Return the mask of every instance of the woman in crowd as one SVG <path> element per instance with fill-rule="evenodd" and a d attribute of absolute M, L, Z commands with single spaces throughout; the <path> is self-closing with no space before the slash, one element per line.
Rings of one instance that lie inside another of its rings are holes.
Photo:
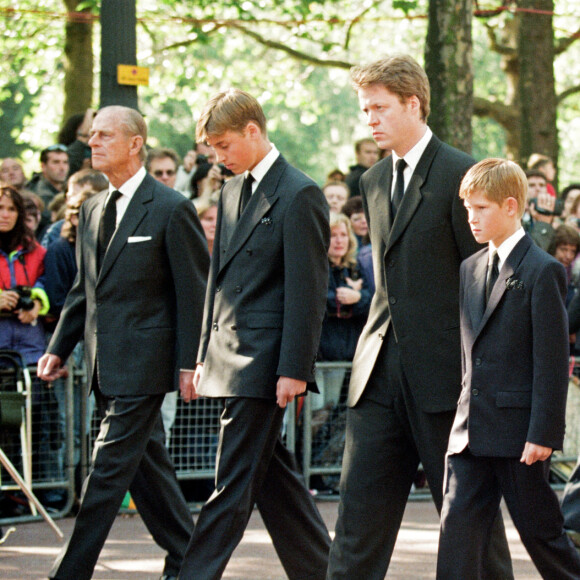
<path fill-rule="evenodd" d="M 27 225 L 25 203 L 22 196 L 10 186 L 1 183 L 0 188 L 0 348 L 18 351 L 24 359 L 27 365 L 35 365 L 45 349 L 45 337 L 44 328 L 39 316 L 46 314 L 49 309 L 49 301 L 44 288 L 44 259 L 46 251 L 35 239 L 32 231 Z M 35 377 L 32 388 L 33 456 L 33 476 L 48 477 L 52 458 L 52 442 L 62 434 L 53 429 L 50 420 L 49 410 L 54 401 L 52 393 Z M 48 494 L 39 494 L 39 498 L 47 503 Z"/>
<path fill-rule="evenodd" d="M 44 258 L 46 251 L 35 240 L 33 232 L 26 224 L 26 212 L 23 197 L 10 186 L 0 185 L 0 310 L 3 315 L 0 319 L 0 348 L 18 350 L 25 358 L 28 364 L 35 364 L 43 353 L 45 348 L 44 331 L 38 317 L 47 313 L 49 309 L 49 302 L 44 287 Z"/>
<path fill-rule="evenodd" d="M 211 198 L 218 193 L 224 181 L 224 175 L 220 166 L 206 162 L 198 165 L 192 176 L 191 185 L 192 195 L 191 197 L 197 210 L 198 205 L 205 199 Z"/>
<path fill-rule="evenodd" d="M 362 275 L 367 282 L 371 297 L 375 294 L 375 286 L 372 259 L 372 250 L 369 237 L 368 226 L 364 212 L 361 196 L 353 196 L 347 200 L 342 209 L 342 211 L 350 220 L 352 228 L 358 243 L 358 264 Z"/>
<path fill-rule="evenodd" d="M 212 255 L 213 245 L 215 236 L 217 221 L 217 200 L 207 199 L 200 200 L 197 207 L 198 216 L 202 225 L 208 245 L 209 254 Z"/>
<path fill-rule="evenodd" d="M 331 238 L 328 253 L 330 265 L 326 316 L 323 324 L 320 348 L 321 359 L 328 361 L 352 361 L 358 339 L 367 318 L 371 297 L 368 288 L 368 282 L 361 274 L 357 259 L 357 242 L 351 227 L 349 218 L 343 214 L 332 214 L 330 220 Z"/>
<path fill-rule="evenodd" d="M 330 222 L 331 237 L 328 255 L 330 265 L 326 312 L 323 323 L 319 351 L 319 361 L 352 361 L 358 339 L 368 316 L 371 297 L 367 281 L 362 274 L 357 261 L 357 241 L 352 230 L 349 218 L 343 214 L 331 213 Z M 322 396 L 316 396 L 313 402 L 315 408 L 331 403 L 336 404 L 340 397 L 345 374 L 345 369 L 319 370 L 316 379 Z"/>
<path fill-rule="evenodd" d="M 346 216 L 350 218 L 351 226 L 357 240 L 359 248 L 370 243 L 368 236 L 368 226 L 363 208 L 362 199 L 360 196 L 353 196 L 347 200 L 342 209 L 342 211 Z"/>
<path fill-rule="evenodd" d="M 358 264 L 357 257 L 358 244 L 352 229 L 350 219 L 342 213 L 330 213 L 331 238 L 328 252 L 329 266 L 329 281 L 327 295 L 326 313 L 323 323 L 318 357 L 320 361 L 333 361 L 348 362 L 352 361 L 358 339 L 368 316 L 371 298 L 368 283 Z M 321 461 L 321 454 L 329 450 L 327 430 L 345 408 L 338 403 L 343 403 L 347 392 L 346 367 L 338 365 L 329 369 L 319 365 L 316 370 L 316 382 L 321 394 L 313 394 L 311 404 L 314 411 L 326 407 L 323 412 L 330 412 L 329 419 L 325 421 L 325 425 L 316 432 L 312 446 L 313 462 Z M 313 476 L 310 481 L 312 488 L 325 492 L 336 487 L 338 481 L 336 477 L 321 477 Z"/>

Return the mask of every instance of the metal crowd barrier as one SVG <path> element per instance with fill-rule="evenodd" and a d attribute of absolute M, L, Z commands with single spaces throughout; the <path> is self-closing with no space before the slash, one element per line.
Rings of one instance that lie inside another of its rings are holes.
<path fill-rule="evenodd" d="M 15 392 L 21 388 L 17 383 L 21 380 L 19 372 L 30 376 L 30 384 L 26 384 L 25 391 L 29 391 L 22 413 L 22 429 L 14 421 L 2 422 L 0 429 L 0 448 L 21 478 L 45 507 L 47 512 L 54 518 L 62 517 L 70 512 L 75 499 L 74 486 L 73 411 L 72 398 L 74 379 L 72 375 L 57 387 L 48 385 L 36 377 L 36 370 L 34 366 L 14 370 L 3 365 L 0 369 L 0 390 L 3 394 Z M 34 505 L 30 504 L 18 484 L 2 464 L 0 468 L 1 511 L 0 524 L 8 524 L 41 519 Z"/>
<path fill-rule="evenodd" d="M 50 492 L 60 493 L 63 497 L 61 505 L 48 511 L 54 517 L 62 517 L 70 512 L 76 498 L 75 492 L 88 472 L 92 449 L 100 424 L 94 405 L 87 397 L 87 382 L 84 367 L 78 368 L 69 360 L 70 375 L 60 388 L 60 395 L 57 400 L 57 387 L 49 388 L 35 377 L 35 369 L 31 368 L 32 378 L 31 429 L 32 433 L 32 489 L 42 500 L 50 497 Z M 312 488 L 327 488 L 319 497 L 336 496 L 342 464 L 346 418 L 346 400 L 352 363 L 340 362 L 317 364 L 317 380 L 321 393 L 297 399 L 288 409 L 284 435 L 286 445 L 295 452 L 308 486 Z M 169 447 L 178 478 L 182 482 L 213 479 L 221 410 L 220 401 L 210 399 L 199 399 L 188 404 L 179 399 Z M 580 454 L 580 358 L 578 358 L 570 384 L 567 412 L 567 436 L 563 452 L 555 452 L 552 462 L 553 485 L 557 488 L 564 485 Z M 24 513 L 17 516 L 0 518 L 0 525 L 39 519 L 30 512 L 15 483 L 2 467 L 0 473 L 0 487 L 5 497 L 15 496 L 22 501 Z M 24 466 L 19 432 L 1 427 L 0 432 L 0 447 L 19 470 Z M 10 373 L 0 369 L 0 391 L 12 388 Z M 411 498 L 418 499 L 429 497 L 427 486 L 412 491 Z"/>

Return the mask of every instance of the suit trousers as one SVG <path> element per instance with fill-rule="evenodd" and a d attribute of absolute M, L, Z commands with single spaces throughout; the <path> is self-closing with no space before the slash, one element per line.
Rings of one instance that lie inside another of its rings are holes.
<path fill-rule="evenodd" d="M 383 580 L 387 572 L 411 487 L 421 462 L 424 469 L 437 511 L 442 507 L 445 458 L 449 435 L 456 411 L 426 413 L 418 405 L 406 377 L 400 360 L 399 347 L 390 329 L 364 393 L 358 404 L 347 411 L 346 437 L 341 479 L 339 512 L 335 538 L 331 547 L 327 579 L 332 580 L 351 580 L 358 577 L 367 580 Z M 502 518 L 498 518 L 496 531 L 493 536 L 493 549 L 489 557 L 489 578 L 497 580 L 514 579 Z"/>
<path fill-rule="evenodd" d="M 280 434 L 284 411 L 271 400 L 246 398 L 228 398 L 224 401 L 216 463 L 215 490 L 200 512 L 179 576 L 180 580 L 219 580 L 232 554 L 242 537 L 255 503 L 258 508 L 288 577 L 292 580 L 323 580 L 327 565 L 330 537 L 313 499 L 297 469 L 293 455 L 283 445 Z"/>
<path fill-rule="evenodd" d="M 580 533 L 580 457 L 567 483 L 563 493 L 561 503 L 565 529 Z"/>
<path fill-rule="evenodd" d="M 160 410 L 164 395 L 104 397 L 95 389 L 102 418 L 99 434 L 94 447 L 91 470 L 83 485 L 80 508 L 71 537 L 59 555 L 50 573 L 50 577 L 65 580 L 90 580 L 102 548 L 128 489 L 144 522 L 157 544 L 167 552 L 164 573 L 176 575 L 193 529 L 193 520 L 176 478 L 175 471 L 167 450 Z"/>
<path fill-rule="evenodd" d="M 503 496 L 522 541 L 536 567 L 544 580 L 580 580 L 580 557 L 572 543 L 563 529 L 563 519 L 557 497 L 549 485 L 548 477 L 550 461 L 537 462 L 529 466 L 520 462 L 519 458 L 480 457 L 472 455 L 468 449 L 459 454 L 449 454 L 447 461 L 447 478 L 442 514 L 437 573 L 438 580 L 476 580 L 483 577 L 482 570 L 485 559 L 483 548 L 489 535 L 492 523 Z"/>

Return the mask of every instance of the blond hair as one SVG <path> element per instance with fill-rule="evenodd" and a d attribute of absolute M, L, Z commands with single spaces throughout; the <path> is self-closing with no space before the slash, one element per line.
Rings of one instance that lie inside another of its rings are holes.
<path fill-rule="evenodd" d="M 331 232 L 333 228 L 337 227 L 343 223 L 346 227 L 349 238 L 349 244 L 347 252 L 342 258 L 339 266 L 350 268 L 356 267 L 357 261 L 358 243 L 353 231 L 349 217 L 342 213 L 337 213 L 331 212 L 330 215 L 329 225 Z"/>
<path fill-rule="evenodd" d="M 196 142 L 201 143 L 206 143 L 208 136 L 219 136 L 228 131 L 232 131 L 243 134 L 249 122 L 256 123 L 265 137 L 267 135 L 266 118 L 259 102 L 250 94 L 239 89 L 232 88 L 216 94 L 207 102 L 202 111 L 196 127 Z"/>
<path fill-rule="evenodd" d="M 397 54 L 379 60 L 369 64 L 356 66 L 351 69 L 351 82 L 355 90 L 372 85 L 382 85 L 389 91 L 399 97 L 400 102 L 404 104 L 411 96 L 416 96 L 420 102 L 421 120 L 426 122 L 430 112 L 430 87 L 428 78 L 422 67 L 409 55 Z"/>
<path fill-rule="evenodd" d="M 477 192 L 483 193 L 487 199 L 500 205 L 508 198 L 515 198 L 518 205 L 518 217 L 521 218 L 524 212 L 528 189 L 527 179 L 523 170 L 515 163 L 508 160 L 496 158 L 488 158 L 471 167 L 462 180 L 459 193 L 460 199 L 468 199 L 473 194 Z"/>

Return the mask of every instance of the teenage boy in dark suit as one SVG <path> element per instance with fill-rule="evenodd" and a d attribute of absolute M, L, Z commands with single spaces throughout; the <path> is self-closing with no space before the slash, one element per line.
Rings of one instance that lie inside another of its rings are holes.
<path fill-rule="evenodd" d="M 487 159 L 470 168 L 462 182 L 460 193 L 468 213 L 468 221 L 475 239 L 489 246 L 462 262 L 460 273 L 460 315 L 463 373 L 463 386 L 449 442 L 437 574 L 439 580 L 482 579 L 483 555 L 491 527 L 503 496 L 523 543 L 544 580 L 580 579 L 580 557 L 563 529 L 563 520 L 558 501 L 547 480 L 552 450 L 562 448 L 565 426 L 565 410 L 568 381 L 568 327 L 565 307 L 566 277 L 563 266 L 534 244 L 520 224 L 527 193 L 526 175 L 514 162 L 498 159 Z"/>
<path fill-rule="evenodd" d="M 204 107 L 197 125 L 197 140 L 211 145 L 219 161 L 237 176 L 224 184 L 219 197 L 217 223 L 197 366 L 193 382 L 180 390 L 186 403 L 198 396 L 220 398 L 223 403 L 216 466 L 215 491 L 200 512 L 179 576 L 181 580 L 219 580 L 242 535 L 256 503 L 288 577 L 292 580 L 324 580 L 331 538 L 290 453 L 282 443 L 280 435 L 286 405 L 314 385 L 314 365 L 324 316 L 328 281 L 329 208 L 319 187 L 309 178 L 288 163 L 268 138 L 264 113 L 256 98 L 236 88 L 216 94 Z"/>

